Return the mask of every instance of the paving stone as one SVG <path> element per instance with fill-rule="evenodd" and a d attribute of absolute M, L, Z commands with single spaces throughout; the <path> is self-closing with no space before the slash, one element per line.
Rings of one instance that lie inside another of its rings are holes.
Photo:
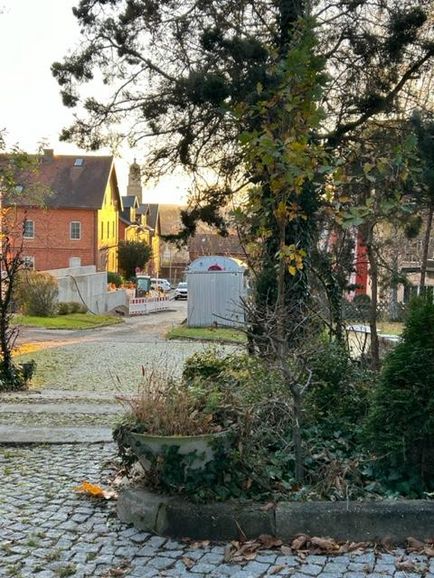
<path fill-rule="evenodd" d="M 306 563 L 308 564 L 304 564 L 301 568 L 301 572 L 306 575 L 309 576 L 315 576 L 315 577 L 319 575 L 323 568 L 322 566 L 312 563 Z"/>
<path fill-rule="evenodd" d="M 196 575 L 197 574 L 208 574 L 215 570 L 215 564 L 204 563 L 201 559 L 200 562 L 199 562 L 193 566 L 190 570 L 192 574 Z"/>
<path fill-rule="evenodd" d="M 73 564 L 75 568 L 72 578 L 93 578 L 103 577 L 126 560 L 130 566 L 124 578 L 285 578 L 375 578 L 414 578 L 421 574 L 396 571 L 395 560 L 405 553 L 401 548 L 390 554 L 381 554 L 376 558 L 374 551 L 369 550 L 359 555 L 349 554 L 333 557 L 309 555 L 303 561 L 294 556 L 284 556 L 278 551 L 259 551 L 256 559 L 245 565 L 223 563 L 225 544 L 210 544 L 200 548 L 182 542 L 148 534 L 122 524 L 113 516 L 115 504 L 111 502 L 99 502 L 73 493 L 72 489 L 85 479 L 105 486 L 109 471 L 103 464 L 113 457 L 115 450 L 112 444 L 89 446 L 80 444 L 76 446 L 37 446 L 22 448 L 6 461 L 2 460 L 2 449 L 0 445 L 0 477 L 2 484 L 0 511 L 0 576 L 7 578 L 7 569 L 19 569 L 19 578 L 57 578 L 60 568 Z M 427 577 L 434 578 L 434 562 L 423 556 L 410 556 L 422 569 L 431 566 Z M 191 570 L 181 561 L 185 556 L 195 563 Z M 8 474 L 2 475 L 6 466 Z M 372 567 L 374 572 L 365 574 Z"/>
<path fill-rule="evenodd" d="M 172 558 L 161 556 L 155 556 L 155 557 L 149 560 L 149 565 L 160 570 L 168 568 L 174 564 L 174 560 Z"/>

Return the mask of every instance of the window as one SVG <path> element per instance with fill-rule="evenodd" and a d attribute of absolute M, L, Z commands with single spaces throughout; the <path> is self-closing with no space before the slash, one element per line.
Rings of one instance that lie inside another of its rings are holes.
<path fill-rule="evenodd" d="M 70 239 L 73 240 L 80 240 L 81 238 L 81 223 L 77 221 L 72 221 L 70 224 Z"/>
<path fill-rule="evenodd" d="M 110 236 L 110 231 L 109 226 L 110 228 L 110 222 L 107 222 L 106 229 L 107 229 L 106 233 L 107 231 L 107 238 L 111 237 Z"/>
<path fill-rule="evenodd" d="M 84 162 L 84 159 L 80 158 L 76 158 L 74 162 L 74 166 L 76 167 L 80 167 L 83 166 Z"/>
<path fill-rule="evenodd" d="M 26 239 L 33 239 L 34 237 L 34 221 L 30 220 L 25 220 L 24 225 L 23 233 L 23 237 Z"/>
<path fill-rule="evenodd" d="M 101 222 L 101 232 L 100 236 L 102 240 L 104 237 L 104 224 L 105 223 Z"/>
<path fill-rule="evenodd" d="M 24 268 L 28 270 L 34 270 L 35 268 L 35 258 L 32 256 L 23 256 L 23 260 Z"/>

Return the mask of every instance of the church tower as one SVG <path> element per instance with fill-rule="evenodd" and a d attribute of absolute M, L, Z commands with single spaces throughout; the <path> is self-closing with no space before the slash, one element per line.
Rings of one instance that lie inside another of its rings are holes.
<path fill-rule="evenodd" d="M 143 204 L 142 193 L 141 170 L 139 165 L 134 158 L 134 162 L 130 165 L 129 172 L 127 190 L 127 196 L 136 196 L 138 200 L 139 205 Z"/>

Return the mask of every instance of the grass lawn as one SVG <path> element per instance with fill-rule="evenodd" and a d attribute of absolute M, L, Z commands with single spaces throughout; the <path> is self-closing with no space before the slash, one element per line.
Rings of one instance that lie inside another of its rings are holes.
<path fill-rule="evenodd" d="M 378 331 L 383 334 L 390 335 L 399 335 L 401 334 L 403 330 L 404 324 L 400 322 L 379 322 L 378 325 Z"/>
<path fill-rule="evenodd" d="M 117 324 L 123 320 L 114 316 L 104 315 L 95 315 L 87 313 L 73 313 L 75 314 L 62 315 L 51 317 L 43 317 L 16 315 L 13 318 L 13 324 L 22 326 L 43 328 L 50 329 L 67 329 L 76 330 L 89 329 Z"/>
<path fill-rule="evenodd" d="M 201 327 L 199 328 L 182 326 L 178 326 L 171 329 L 166 335 L 167 339 L 187 339 L 207 341 L 242 343 L 246 343 L 246 337 L 244 333 L 236 329 L 230 328 L 211 327 L 207 328 Z"/>

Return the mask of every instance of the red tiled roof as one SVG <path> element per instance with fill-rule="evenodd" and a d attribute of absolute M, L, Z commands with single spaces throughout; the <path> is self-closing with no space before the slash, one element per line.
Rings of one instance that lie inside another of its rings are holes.
<path fill-rule="evenodd" d="M 45 155 L 40 158 L 40 165 L 31 172 L 24 173 L 20 183 L 20 176 L 16 177 L 17 185 L 24 185 L 24 198 L 26 187 L 33 185 L 41 185 L 47 188 L 50 192 L 43 201 L 48 208 L 84 208 L 97 210 L 101 208 L 106 188 L 113 166 L 113 156 L 61 155 Z"/>
<path fill-rule="evenodd" d="M 214 255 L 235 256 L 244 256 L 244 252 L 241 246 L 238 236 L 234 235 L 223 237 L 217 234 L 204 234 L 198 233 L 190 239 L 188 245 L 190 256 Z"/>

